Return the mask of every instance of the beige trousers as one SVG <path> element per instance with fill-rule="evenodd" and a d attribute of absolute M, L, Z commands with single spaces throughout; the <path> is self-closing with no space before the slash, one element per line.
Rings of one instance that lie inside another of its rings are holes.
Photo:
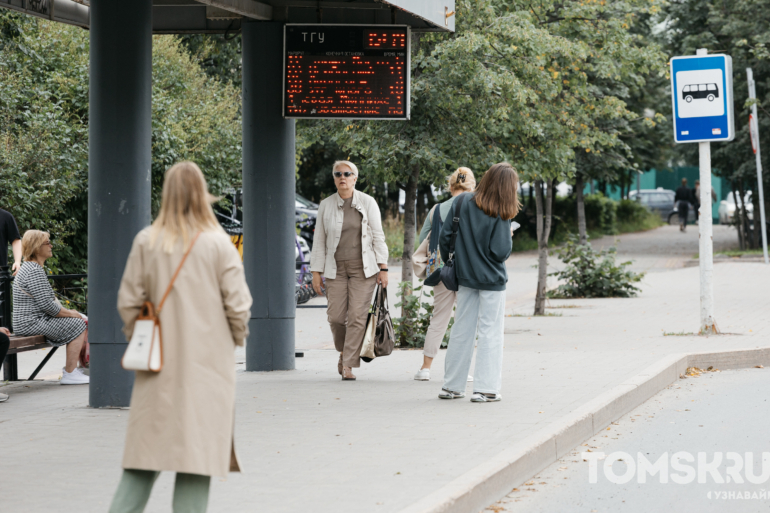
<path fill-rule="evenodd" d="M 456 300 L 457 292 L 448 290 L 441 282 L 433 288 L 434 294 L 434 308 L 429 327 L 426 334 L 424 349 L 424 356 L 434 359 L 437 354 L 446 331 L 453 312 L 453 306 Z"/>
<path fill-rule="evenodd" d="M 342 353 L 343 365 L 347 367 L 360 367 L 360 353 L 368 315 L 377 279 L 377 274 L 367 279 L 364 274 L 364 265 L 362 260 L 350 260 L 346 261 L 337 261 L 336 279 L 326 279 L 327 314 L 336 349 Z"/>

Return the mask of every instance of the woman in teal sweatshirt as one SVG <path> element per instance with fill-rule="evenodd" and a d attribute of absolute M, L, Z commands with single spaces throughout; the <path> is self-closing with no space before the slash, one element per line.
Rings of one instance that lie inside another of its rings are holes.
<path fill-rule="evenodd" d="M 443 225 L 440 240 L 441 257 L 446 262 L 449 258 L 449 246 L 452 233 L 452 218 L 459 218 L 459 228 L 454 251 L 454 265 L 459 286 L 454 324 L 451 333 L 445 364 L 444 386 L 439 396 L 442 400 L 465 397 L 466 381 L 470 367 L 478 326 L 478 347 L 474 377 L 474 391 L 471 402 L 490 402 L 502 400 L 500 392 L 503 350 L 503 332 L 507 275 L 505 263 L 511 252 L 511 221 L 520 208 L 517 196 L 519 181 L 517 173 L 509 163 L 500 163 L 492 166 L 484 175 L 475 193 L 466 193 L 459 212 L 456 208 L 459 201 L 453 203 L 451 214 Z"/>

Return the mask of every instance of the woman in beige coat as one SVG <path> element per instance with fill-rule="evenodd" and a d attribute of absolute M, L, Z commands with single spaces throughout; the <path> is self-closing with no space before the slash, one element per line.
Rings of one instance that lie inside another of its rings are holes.
<path fill-rule="evenodd" d="M 374 198 L 355 189 L 359 169 L 350 161 L 336 161 L 333 166 L 332 171 L 337 192 L 321 202 L 318 211 L 311 258 L 311 270 L 313 274 L 313 287 L 317 294 L 323 295 L 322 276 L 326 278 L 327 315 L 336 348 L 339 352 L 338 371 L 343 380 L 356 380 L 351 370 L 360 366 L 360 355 L 369 309 L 376 283 L 386 289 L 388 282 L 388 251 L 381 223 L 381 213 Z"/>
<path fill-rule="evenodd" d="M 193 244 L 160 314 L 163 348 L 163 369 L 159 372 L 136 372 L 123 461 L 124 473 L 111 507 L 110 513 L 142 512 L 159 471 L 177 471 L 173 508 L 175 512 L 205 512 L 207 505 L 210 476 L 224 476 L 229 471 L 239 471 L 233 444 L 235 393 L 235 371 L 234 348 L 244 344 L 252 299 L 246 284 L 239 254 L 216 220 L 203 174 L 195 163 L 183 162 L 173 166 L 166 172 L 160 213 L 154 224 L 136 236 L 128 259 L 118 295 L 118 310 L 124 322 L 124 332 L 128 340 L 143 302 L 150 301 L 157 307 L 187 249 Z"/>

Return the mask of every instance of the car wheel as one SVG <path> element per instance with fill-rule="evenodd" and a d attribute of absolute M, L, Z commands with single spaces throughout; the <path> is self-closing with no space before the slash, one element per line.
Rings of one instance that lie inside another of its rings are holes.
<path fill-rule="evenodd" d="M 669 215 L 668 220 L 668 224 L 671 225 L 677 225 L 679 224 L 678 219 L 678 212 L 674 212 Z"/>
<path fill-rule="evenodd" d="M 713 94 L 709 94 L 707 98 L 709 102 L 714 101 L 715 97 Z"/>
<path fill-rule="evenodd" d="M 689 96 L 685 97 L 685 101 L 688 103 L 692 102 L 693 98 L 692 96 L 688 95 Z"/>

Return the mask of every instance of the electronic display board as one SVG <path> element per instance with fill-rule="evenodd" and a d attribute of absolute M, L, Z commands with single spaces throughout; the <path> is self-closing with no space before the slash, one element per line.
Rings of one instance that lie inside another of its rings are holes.
<path fill-rule="evenodd" d="M 284 84 L 283 112 L 284 118 L 305 118 L 384 119 L 405 120 L 409 118 L 410 27 L 397 25 L 350 25 L 286 24 L 285 29 L 283 86 Z"/>

